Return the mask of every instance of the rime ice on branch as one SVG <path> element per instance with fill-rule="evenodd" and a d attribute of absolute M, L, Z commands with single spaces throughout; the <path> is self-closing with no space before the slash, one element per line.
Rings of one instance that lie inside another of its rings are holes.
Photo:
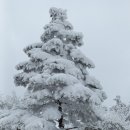
<path fill-rule="evenodd" d="M 93 109 L 94 105 L 99 105 L 106 97 L 99 82 L 88 74 L 87 69 L 94 68 L 93 62 L 82 53 L 77 47 L 83 45 L 83 37 L 82 33 L 77 32 L 73 31 L 73 25 L 67 21 L 67 17 L 66 10 L 59 9 L 52 7 L 49 12 L 51 19 L 50 23 L 44 26 L 44 32 L 41 37 L 41 43 L 36 43 L 28 46 L 23 50 L 28 56 L 31 60 L 18 64 L 16 67 L 17 70 L 21 70 L 21 73 L 19 73 L 14 77 L 16 86 L 23 86 L 27 88 L 27 92 L 26 93 L 23 101 L 24 107 L 24 114 L 21 114 L 21 117 L 19 117 L 19 122 L 22 122 L 25 126 L 23 127 L 27 130 L 56 130 L 64 128 L 73 128 L 73 127 L 81 129 L 86 126 L 94 124 L 98 119 L 97 115 L 95 114 Z M 31 123 L 32 120 L 35 120 L 35 122 Z M 26 120 L 22 120 L 26 117 Z"/>

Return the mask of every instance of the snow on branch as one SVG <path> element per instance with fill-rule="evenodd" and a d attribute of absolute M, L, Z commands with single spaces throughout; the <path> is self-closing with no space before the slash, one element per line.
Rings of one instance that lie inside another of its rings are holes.
<path fill-rule="evenodd" d="M 66 74 L 69 74 L 75 76 L 79 79 L 83 79 L 83 76 L 81 71 L 75 66 L 74 62 L 71 61 L 63 58 L 59 58 L 55 59 L 51 58 L 49 60 L 48 58 L 45 62 L 45 64 L 47 67 L 48 68 L 52 70 L 52 72 L 56 69 L 60 70 L 58 71 Z"/>
<path fill-rule="evenodd" d="M 59 85 L 58 86 L 63 84 L 66 85 L 72 85 L 79 82 L 75 77 L 67 74 L 63 74 L 59 73 L 61 74 L 54 74 L 54 75 L 49 77 L 47 80 L 47 84 L 53 86 L 53 85 L 55 86 Z"/>
<path fill-rule="evenodd" d="M 63 44 L 61 40 L 57 38 L 54 38 L 50 40 L 42 46 L 42 50 L 43 50 L 49 53 L 56 54 L 57 54 L 57 55 L 62 53 L 63 51 Z"/>
<path fill-rule="evenodd" d="M 41 48 L 34 48 L 32 49 L 27 52 L 28 56 L 37 61 L 38 60 L 42 60 L 43 61 L 51 57 L 54 57 L 52 55 L 46 52 L 43 52 Z"/>
<path fill-rule="evenodd" d="M 41 62 L 37 62 L 35 61 L 34 63 L 33 59 L 31 60 L 20 63 L 18 65 L 17 64 L 15 68 L 18 70 L 23 70 L 25 72 L 38 71 L 39 69 L 39 71 L 43 69 L 43 65 L 45 65 Z"/>
<path fill-rule="evenodd" d="M 93 62 L 91 60 L 81 53 L 81 51 L 77 49 L 72 49 L 70 54 L 71 56 L 74 61 L 74 62 L 83 64 L 84 65 L 89 68 L 94 68 L 95 66 Z"/>
<path fill-rule="evenodd" d="M 86 82 L 85 80 L 86 84 L 87 87 L 87 85 L 91 88 L 93 88 L 102 90 L 102 87 L 99 81 L 93 77 L 86 75 Z"/>
<path fill-rule="evenodd" d="M 34 48 L 41 48 L 43 43 L 35 43 L 30 45 L 29 45 L 25 48 L 23 49 L 25 53 L 30 50 Z"/>
<path fill-rule="evenodd" d="M 62 29 L 61 27 L 57 26 L 51 26 L 47 28 L 41 37 L 41 40 L 44 42 L 46 42 L 50 40 L 55 37 L 56 37 L 62 40 L 65 38 L 66 39 L 66 43 L 70 43 L 76 46 L 79 46 L 83 45 L 83 39 L 82 41 L 83 37 L 83 34 L 79 32 L 74 32 L 76 31 Z"/>
<path fill-rule="evenodd" d="M 22 72 L 14 76 L 14 82 L 16 86 L 27 86 L 28 82 L 29 84 L 29 79 L 35 75 L 35 73 L 33 72 L 28 73 Z"/>

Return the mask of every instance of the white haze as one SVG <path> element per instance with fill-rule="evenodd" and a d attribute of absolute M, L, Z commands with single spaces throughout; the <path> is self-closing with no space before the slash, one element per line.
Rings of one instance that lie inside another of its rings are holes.
<path fill-rule="evenodd" d="M 108 97 L 105 104 L 109 105 L 108 106 L 113 104 L 113 98 L 117 95 L 121 95 L 122 99 L 126 102 L 130 102 L 130 38 L 130 1 L 128 0 L 79 0 L 52 0 L 54 1 L 48 0 L 10 0 L 12 1 L 5 0 L 1 0 L 0 7 L 0 15 L 2 20 L 0 24 L 1 29 L 0 48 L 0 60 L 1 58 L 0 67 L 0 93 L 9 94 L 15 89 L 18 95 L 22 95 L 25 88 L 15 88 L 13 81 L 13 77 L 17 72 L 14 67 L 17 64 L 28 59 L 26 55 L 22 52 L 23 48 L 32 43 L 38 42 L 40 41 L 40 37 L 43 32 L 43 26 L 49 22 L 50 20 L 48 11 L 50 7 L 56 7 L 60 8 L 67 9 L 68 19 L 73 25 L 75 31 L 83 32 L 84 36 L 84 45 L 81 50 L 86 54 L 86 56 L 93 60 L 97 68 L 89 71 L 91 75 L 95 76 L 101 83 Z"/>

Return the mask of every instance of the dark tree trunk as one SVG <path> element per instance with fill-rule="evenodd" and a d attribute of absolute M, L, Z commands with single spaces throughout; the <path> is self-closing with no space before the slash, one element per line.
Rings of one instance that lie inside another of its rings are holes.
<path fill-rule="evenodd" d="M 59 124 L 59 128 L 64 128 L 63 117 L 63 115 L 60 116 L 62 117 L 58 120 Z M 62 113 L 62 105 L 61 107 L 62 103 L 58 100 L 58 104 L 59 104 L 58 110 Z"/>
<path fill-rule="evenodd" d="M 59 120 L 58 119 L 59 124 L 59 128 L 64 128 L 63 118 L 63 114 Z"/>

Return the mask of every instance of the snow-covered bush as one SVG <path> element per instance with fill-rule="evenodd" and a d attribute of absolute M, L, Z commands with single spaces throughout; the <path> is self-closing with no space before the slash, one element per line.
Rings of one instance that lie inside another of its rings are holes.
<path fill-rule="evenodd" d="M 120 96 L 116 96 L 116 98 L 114 99 L 116 102 L 116 104 L 110 108 L 110 112 L 111 111 L 117 114 L 117 116 L 118 114 L 121 119 L 126 121 L 130 119 L 127 118 L 129 118 L 130 112 L 130 105 L 128 105 L 122 102 Z"/>
<path fill-rule="evenodd" d="M 100 120 L 98 125 L 100 129 L 101 127 L 101 130 L 130 130 L 130 122 L 129 118 L 130 112 L 130 106 L 128 105 L 127 105 L 121 101 L 120 96 L 118 96 L 114 99 L 116 102 L 116 104 L 109 108 L 110 109 L 104 108 L 100 106 L 100 108 L 98 107 L 95 109 L 97 114 L 98 114 L 101 119 L 101 122 Z"/>
<path fill-rule="evenodd" d="M 15 92 L 12 92 L 12 95 L 3 96 L 5 95 L 1 94 L 0 97 L 0 110 L 7 109 L 12 109 L 13 107 L 18 105 L 20 99 L 16 96 Z"/>

